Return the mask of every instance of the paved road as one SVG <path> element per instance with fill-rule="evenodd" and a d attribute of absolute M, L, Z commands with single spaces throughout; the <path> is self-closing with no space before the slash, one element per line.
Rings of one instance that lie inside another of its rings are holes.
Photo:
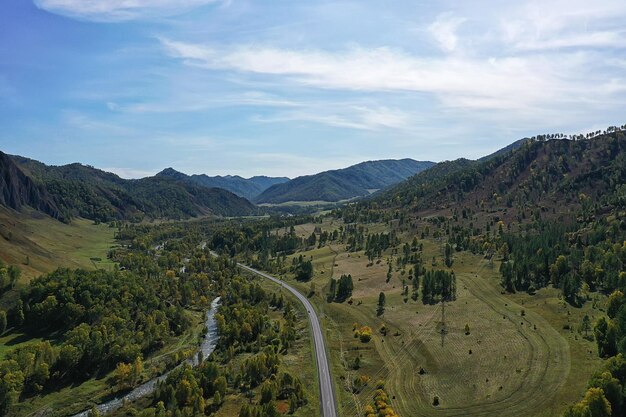
<path fill-rule="evenodd" d="M 322 417 L 338 417 L 332 381 L 329 368 L 329 362 L 326 353 L 324 342 L 324 337 L 319 320 L 312 305 L 309 300 L 296 289 L 277 278 L 242 264 L 238 263 L 239 267 L 253 273 L 270 280 L 280 285 L 295 295 L 301 303 L 305 306 L 311 327 L 314 340 L 315 352 L 318 371 L 318 376 L 320 387 L 320 394 Z"/>

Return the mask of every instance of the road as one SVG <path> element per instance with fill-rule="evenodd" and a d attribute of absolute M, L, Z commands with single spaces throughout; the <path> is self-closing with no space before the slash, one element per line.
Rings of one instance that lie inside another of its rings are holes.
<path fill-rule="evenodd" d="M 250 272 L 272 281 L 280 285 L 295 295 L 298 300 L 303 304 L 307 312 L 313 335 L 319 382 L 322 417 L 338 417 L 336 406 L 335 398 L 328 360 L 324 343 L 324 335 L 318 318 L 312 305 L 308 299 L 293 287 L 279 279 L 245 265 L 238 263 L 239 267 Z M 210 252 L 215 256 L 217 254 Z"/>

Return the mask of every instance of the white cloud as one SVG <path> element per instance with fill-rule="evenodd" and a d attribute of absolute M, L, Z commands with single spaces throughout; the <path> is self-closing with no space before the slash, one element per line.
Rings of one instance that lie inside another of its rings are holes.
<path fill-rule="evenodd" d="M 123 124 L 112 122 L 102 120 L 84 113 L 73 110 L 63 110 L 61 113 L 61 119 L 64 125 L 76 132 L 97 132 L 120 136 L 135 134 L 135 130 Z"/>
<path fill-rule="evenodd" d="M 121 21 L 162 16 L 184 12 L 193 8 L 217 2 L 218 0 L 34 0 L 37 6 L 50 12 L 80 19 L 98 21 Z"/>
<path fill-rule="evenodd" d="M 318 104 L 299 110 L 279 113 L 271 116 L 257 116 L 253 118 L 253 121 L 264 123 L 301 122 L 310 122 L 322 124 L 335 127 L 372 131 L 386 129 L 408 129 L 411 125 L 411 118 L 409 114 L 401 110 L 384 107 L 367 107 L 355 105 L 354 106 L 328 105 L 323 106 Z"/>
<path fill-rule="evenodd" d="M 237 94 L 229 94 L 213 97 L 208 94 L 196 92 L 184 91 L 178 91 L 172 96 L 163 101 L 155 102 L 146 102 L 129 104 L 107 103 L 110 110 L 115 111 L 134 113 L 176 113 L 199 112 L 217 108 L 245 106 L 254 107 L 296 107 L 300 105 L 299 103 L 270 94 L 256 91 L 250 91 Z"/>
<path fill-rule="evenodd" d="M 561 36 L 544 39 L 530 39 L 522 40 L 516 43 L 515 47 L 522 50 L 543 50 L 569 48 L 622 48 L 626 47 L 626 31 L 597 31 L 599 32 L 569 34 Z"/>
<path fill-rule="evenodd" d="M 365 91 L 398 91 L 432 93 L 447 103 L 457 103 L 457 107 L 488 109 L 517 109 L 576 98 L 577 102 L 595 99 L 598 92 L 609 80 L 587 74 L 593 57 L 583 53 L 560 54 L 558 60 L 552 55 L 539 54 L 493 58 L 486 57 L 446 56 L 439 58 L 411 55 L 401 50 L 383 47 L 375 48 L 353 48 L 342 51 L 304 50 L 283 49 L 258 45 L 241 45 L 228 48 L 215 48 L 210 46 L 160 39 L 171 57 L 180 58 L 185 64 L 213 70 L 227 70 L 280 78 L 281 84 L 286 82 L 326 89 Z"/>
<path fill-rule="evenodd" d="M 505 45 L 510 45 L 519 50 L 556 50 L 566 48 L 621 48 L 626 47 L 624 39 L 623 19 L 626 18 L 626 8 L 622 0 L 600 0 L 591 2 L 586 0 L 556 0 L 552 1 L 532 1 L 519 4 L 499 15 L 500 24 L 499 31 L 495 33 Z"/>
<path fill-rule="evenodd" d="M 455 50 L 457 46 L 458 38 L 456 33 L 459 26 L 467 20 L 465 18 L 455 17 L 448 13 L 444 13 L 437 18 L 428 28 L 430 33 L 444 51 L 451 52 Z"/>

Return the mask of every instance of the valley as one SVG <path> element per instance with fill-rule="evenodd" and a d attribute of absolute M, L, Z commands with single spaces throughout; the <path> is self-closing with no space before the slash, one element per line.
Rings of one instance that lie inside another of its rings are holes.
<path fill-rule="evenodd" d="M 2 258 L 9 278 L 19 269 L 19 279 L 5 287 L 1 299 L 6 326 L 1 338 L 0 382 L 9 395 L 1 399 L 6 415 L 19 417 L 45 413 L 59 416 L 108 414 L 114 417 L 135 414 L 151 417 L 169 409 L 192 415 L 201 411 L 218 416 L 284 415 L 338 417 L 379 415 L 510 416 L 566 416 L 586 401 L 597 373 L 621 358 L 621 319 L 623 267 L 622 159 L 626 146 L 621 131 L 582 142 L 533 138 L 478 161 L 445 161 L 369 198 L 321 208 L 312 202 L 294 208 L 284 203 L 264 216 L 217 215 L 200 212 L 190 217 L 121 218 L 104 223 L 77 217 L 55 219 L 23 200 L 19 208 L 1 207 Z M 205 331 L 203 317 L 218 297 L 222 302 L 215 312 L 214 349 L 206 358 L 195 353 Z M 81 199 L 75 209 L 45 180 L 39 188 L 51 208 L 66 205 L 65 213 L 90 212 Z M 158 377 L 151 394 L 131 397 L 115 410 L 92 409 Z M 64 181 L 74 175 L 105 175 L 87 167 L 64 167 Z M 166 187 L 188 187 L 187 179 L 167 178 Z M 13 183 L 16 194 L 28 179 Z"/>
<path fill-rule="evenodd" d="M 626 417 L 626 127 L 623 111 L 626 105 L 626 2 L 620 0 L 481 2 L 172 0 L 2 0 L 0 8 L 0 417 Z"/>
<path fill-rule="evenodd" d="M 601 362 L 595 353 L 595 345 L 576 332 L 561 330 L 568 322 L 575 328 L 586 313 L 598 318 L 603 312 L 588 308 L 571 311 L 560 301 L 556 312 L 550 310 L 558 299 L 541 292 L 534 296 L 512 296 L 500 294 L 498 267 L 479 256 L 462 253 L 455 256 L 453 269 L 458 278 L 457 301 L 446 303 L 443 315 L 441 303 L 431 305 L 403 297 L 403 282 L 411 279 L 394 268 L 393 277 L 387 282 L 388 261 L 394 262 L 393 248 L 381 256 L 382 261 L 370 264 L 364 252 L 346 252 L 343 245 L 335 243 L 322 248 L 299 252 L 295 256 L 312 257 L 315 272 L 311 280 L 317 291 L 312 298 L 326 323 L 335 378 L 343 381 L 338 388 L 342 415 L 361 415 L 375 389 L 377 380 L 383 380 L 387 391 L 397 399 L 392 404 L 399 415 L 512 415 L 547 416 L 561 413 L 564 407 L 578 398 L 592 372 Z M 325 298 L 330 277 L 345 275 L 353 276 L 354 286 L 350 303 L 328 303 Z M 316 229 L 330 232 L 341 225 L 333 221 L 296 226 L 295 230 L 303 239 Z M 422 257 L 443 263 L 440 245 L 437 241 L 423 240 Z M 365 345 L 354 338 L 354 323 L 372 328 L 372 340 Z M 376 303 L 381 290 L 386 296 L 386 307 L 383 317 L 376 316 Z M 354 392 L 354 379 L 366 375 L 371 381 L 364 389 Z M 296 284 L 303 294 L 309 293 L 310 283 Z M 365 229 L 381 230 L 381 224 L 366 224 Z M 445 334 L 441 335 L 442 315 L 445 321 Z M 439 397 L 439 406 L 432 406 L 434 396 Z M 356 356 L 360 362 L 359 369 L 353 369 Z M 465 334 L 465 324 L 471 329 L 469 335 Z M 387 329 L 385 335 L 379 331 L 383 326 Z M 406 238 L 420 233 L 405 233 Z M 550 299 L 550 307 L 543 303 Z"/>

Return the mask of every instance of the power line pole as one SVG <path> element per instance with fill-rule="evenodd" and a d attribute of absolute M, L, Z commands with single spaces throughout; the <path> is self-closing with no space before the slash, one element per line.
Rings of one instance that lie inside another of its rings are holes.
<path fill-rule="evenodd" d="M 445 321 L 445 297 L 442 297 L 441 301 L 442 303 L 442 310 L 441 331 L 441 343 L 442 349 L 444 346 L 445 336 L 447 332 Z"/>
<path fill-rule="evenodd" d="M 442 329 L 445 329 L 445 299 L 446 298 L 442 297 L 442 320 L 441 318 L 442 325 Z"/>

